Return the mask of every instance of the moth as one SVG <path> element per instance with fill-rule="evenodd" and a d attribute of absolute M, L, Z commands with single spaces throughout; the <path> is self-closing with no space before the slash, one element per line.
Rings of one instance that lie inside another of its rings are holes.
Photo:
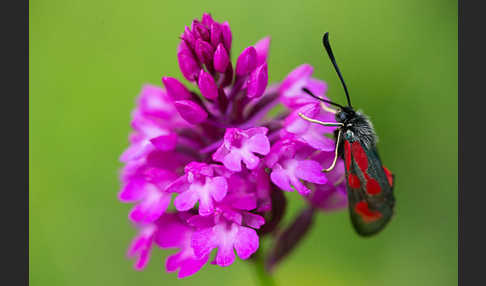
<path fill-rule="evenodd" d="M 345 91 L 347 102 L 347 107 L 316 96 L 304 86 L 303 91 L 313 97 L 321 101 L 337 107 L 337 111 L 322 104 L 323 108 L 335 114 L 336 122 L 324 122 L 310 118 L 300 112 L 299 114 L 304 120 L 326 126 L 333 126 L 338 127 L 335 131 L 334 136 L 336 141 L 335 156 L 331 166 L 322 170 L 329 173 L 334 167 L 339 156 L 345 161 L 345 176 L 347 187 L 348 207 L 352 224 L 357 233 L 362 236 L 370 236 L 379 232 L 387 225 L 394 213 L 395 198 L 393 193 L 395 177 L 387 168 L 383 166 L 376 147 L 377 137 L 371 122 L 361 111 L 355 111 L 351 104 L 349 93 L 332 51 L 329 41 L 329 34 L 327 31 L 323 37 L 323 44 Z"/>

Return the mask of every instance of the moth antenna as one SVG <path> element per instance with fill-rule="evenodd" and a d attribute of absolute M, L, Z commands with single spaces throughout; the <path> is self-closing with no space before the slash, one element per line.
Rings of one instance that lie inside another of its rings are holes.
<path fill-rule="evenodd" d="M 325 99 L 319 97 L 313 94 L 310 90 L 305 87 L 301 89 L 303 90 L 303 91 L 311 96 L 316 99 L 338 107 L 342 109 L 345 108 L 342 105 L 335 103 Z"/>
<path fill-rule="evenodd" d="M 323 44 L 332 63 L 339 77 L 344 89 L 346 96 L 348 104 L 348 106 L 352 108 L 352 107 L 349 95 L 346 84 L 345 83 L 341 73 L 337 64 L 330 45 L 328 37 L 329 37 L 329 32 L 326 32 L 323 37 Z"/>

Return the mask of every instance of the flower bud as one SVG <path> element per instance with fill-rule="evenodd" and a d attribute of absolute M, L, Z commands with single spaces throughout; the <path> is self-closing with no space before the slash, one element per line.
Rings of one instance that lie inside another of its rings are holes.
<path fill-rule="evenodd" d="M 222 42 L 222 31 L 220 25 L 217 23 L 212 23 L 210 29 L 210 41 L 213 47 L 219 46 L 217 45 Z"/>
<path fill-rule="evenodd" d="M 212 24 L 216 22 L 212 19 L 212 16 L 208 13 L 203 13 L 201 22 L 203 23 L 201 24 L 208 26 L 208 27 Z"/>
<path fill-rule="evenodd" d="M 213 62 L 215 70 L 221 73 L 225 72 L 227 67 L 229 63 L 229 57 L 227 52 L 223 45 L 223 44 L 220 43 L 217 47 L 217 48 L 214 54 Z"/>
<path fill-rule="evenodd" d="M 264 64 L 260 66 L 251 73 L 248 82 L 247 92 L 247 96 L 251 98 L 257 98 L 263 95 L 264 92 L 268 82 L 268 70 L 267 65 L 265 62 Z"/>
<path fill-rule="evenodd" d="M 268 54 L 270 42 L 270 37 L 265 37 L 257 42 L 254 46 L 255 50 L 256 48 L 257 56 L 257 65 L 261 65 L 266 61 Z"/>
<path fill-rule="evenodd" d="M 184 41 L 181 41 L 178 51 L 177 56 L 180 69 L 183 75 L 186 79 L 190 81 L 194 81 L 199 73 L 200 69 L 201 69 L 198 63 L 187 46 Z"/>
<path fill-rule="evenodd" d="M 191 47 L 189 48 L 194 48 L 195 46 L 195 42 L 196 40 L 193 33 L 192 32 L 189 27 L 185 26 L 185 30 L 182 36 L 182 39 Z"/>
<path fill-rule="evenodd" d="M 205 98 L 212 99 L 216 99 L 218 96 L 218 88 L 212 76 L 203 70 L 201 70 L 198 80 L 198 85 L 200 89 L 201 93 Z"/>
<path fill-rule="evenodd" d="M 210 44 L 206 42 L 201 39 L 197 39 L 196 41 L 195 50 L 197 56 L 199 60 L 199 61 L 207 65 L 212 62 L 213 52 L 213 48 Z"/>
<path fill-rule="evenodd" d="M 192 124 L 197 124 L 202 122 L 206 120 L 208 116 L 208 115 L 204 109 L 196 103 L 190 100 L 179 100 L 174 102 L 174 104 L 179 113 L 183 119 Z"/>
<path fill-rule="evenodd" d="M 174 78 L 170 77 L 164 77 L 163 76 L 162 81 L 167 91 L 167 94 L 174 100 L 188 99 L 192 97 L 188 89 L 178 80 Z"/>
<path fill-rule="evenodd" d="M 210 39 L 209 30 L 202 24 L 196 20 L 194 20 L 192 25 L 192 29 L 196 36 L 196 37 L 201 39 L 205 41 L 209 41 Z"/>
<path fill-rule="evenodd" d="M 255 48 L 250 46 L 251 47 L 246 48 L 240 55 L 237 60 L 236 67 L 236 74 L 240 76 L 248 74 L 254 70 L 257 64 L 257 56 Z"/>
<path fill-rule="evenodd" d="M 232 40 L 232 35 L 230 27 L 228 22 L 224 22 L 221 26 L 224 45 L 229 54 L 231 50 Z"/>

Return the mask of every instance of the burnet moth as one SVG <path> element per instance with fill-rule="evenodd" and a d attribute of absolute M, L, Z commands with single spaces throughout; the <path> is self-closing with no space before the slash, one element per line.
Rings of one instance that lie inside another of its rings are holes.
<path fill-rule="evenodd" d="M 352 106 L 347 88 L 336 62 L 329 43 L 328 32 L 323 35 L 323 44 L 342 84 L 346 95 L 348 105 L 344 106 L 316 96 L 306 88 L 302 88 L 304 92 L 321 101 L 340 108 L 336 110 L 322 105 L 327 110 L 335 113 L 336 122 L 323 122 L 308 117 L 301 113 L 298 114 L 305 120 L 326 126 L 334 126 L 338 127 L 335 131 L 336 147 L 334 160 L 330 167 L 322 171 L 330 172 L 335 166 L 338 156 L 345 161 L 345 176 L 347 188 L 349 211 L 352 224 L 359 235 L 368 236 L 378 233 L 387 225 L 393 215 L 395 201 L 393 193 L 394 183 L 394 176 L 382 163 L 378 154 L 376 145 L 377 139 L 375 132 L 369 119 L 359 111 L 355 111 Z"/>

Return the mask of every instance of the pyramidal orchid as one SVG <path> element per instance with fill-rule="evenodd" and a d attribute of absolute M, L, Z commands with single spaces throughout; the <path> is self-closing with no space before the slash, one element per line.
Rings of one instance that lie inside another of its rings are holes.
<path fill-rule="evenodd" d="M 320 102 L 302 92 L 304 86 L 321 98 L 325 98 L 327 87 L 324 82 L 312 77 L 313 68 L 305 63 L 292 71 L 280 82 L 268 84 L 270 38 L 266 37 L 240 51 L 234 51 L 232 44 L 233 37 L 229 24 L 217 22 L 208 14 L 203 14 L 202 20 L 195 20 L 183 30 L 177 50 L 177 58 L 182 75 L 190 84 L 184 84 L 175 77 L 163 76 L 161 86 L 147 85 L 142 88 L 132 115 L 130 145 L 120 157 L 124 165 L 120 173 L 122 188 L 117 197 L 123 202 L 134 204 L 128 216 L 138 231 L 127 253 L 135 259 L 135 269 L 140 270 L 147 266 L 153 248 L 178 249 L 166 259 L 166 271 L 178 273 L 179 278 L 193 275 L 208 263 L 224 267 L 232 265 L 236 259 L 247 260 L 262 260 L 267 273 L 293 249 L 308 230 L 317 210 L 329 211 L 344 208 L 347 204 L 344 177 L 341 158 L 336 163 L 342 167 L 323 174 L 322 169 L 331 164 L 334 154 L 334 141 L 328 138 L 335 128 L 311 124 L 298 116 L 299 111 L 311 118 L 327 121 L 335 121 L 333 114 L 323 109 Z M 280 226 L 281 218 L 285 215 L 286 193 L 295 191 L 308 202 L 307 206 L 290 226 Z M 274 240 L 271 248 L 263 251 L 261 241 L 267 237 Z M 236 54 L 236 61 L 232 61 L 232 54 Z"/>

